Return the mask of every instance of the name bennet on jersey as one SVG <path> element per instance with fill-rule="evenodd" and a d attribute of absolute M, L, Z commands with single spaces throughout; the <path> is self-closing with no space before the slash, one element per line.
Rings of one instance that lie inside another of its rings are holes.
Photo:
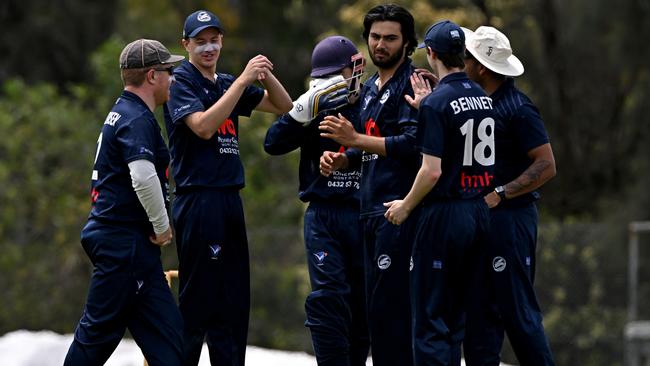
<path fill-rule="evenodd" d="M 472 96 L 470 97 L 461 97 L 457 99 L 450 102 L 449 104 L 454 112 L 454 114 L 458 114 L 464 111 L 475 110 L 492 110 L 492 99 L 487 96 Z"/>

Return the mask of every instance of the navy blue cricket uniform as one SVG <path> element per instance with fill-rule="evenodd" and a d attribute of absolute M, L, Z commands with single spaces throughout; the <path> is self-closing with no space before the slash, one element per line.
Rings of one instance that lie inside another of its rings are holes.
<path fill-rule="evenodd" d="M 312 291 L 304 302 L 307 318 L 305 325 L 310 328 L 316 358 L 320 366 L 364 365 L 368 355 L 369 343 L 365 308 L 362 229 L 359 218 L 360 151 L 346 148 L 330 139 L 320 137 L 319 123 L 328 114 L 322 113 L 306 127 L 286 114 L 272 124 L 267 132 L 264 147 L 267 152 L 273 155 L 285 154 L 300 147 L 299 196 L 302 201 L 310 203 L 304 218 L 304 236 Z M 333 172 L 329 177 L 322 176 L 319 171 L 320 158 L 324 151 L 346 152 L 350 164 L 348 169 Z M 336 111 L 351 121 L 358 121 L 358 103 Z"/>
<path fill-rule="evenodd" d="M 413 93 L 409 77 L 415 71 L 408 57 L 398 68 L 394 74 L 380 90 L 377 86 L 378 73 L 366 80 L 360 96 L 361 109 L 360 113 L 361 131 L 368 135 L 385 138 L 386 156 L 364 152 L 362 158 L 361 199 L 361 216 L 364 228 L 367 309 L 373 361 L 373 365 L 408 365 L 412 364 L 410 298 L 408 284 L 412 237 L 411 222 L 415 221 L 411 217 L 402 225 L 396 226 L 387 221 L 384 216 L 386 209 L 382 203 L 402 198 L 407 194 L 419 168 L 420 158 L 415 146 L 417 123 L 417 111 L 405 101 L 404 95 Z"/>
<path fill-rule="evenodd" d="M 414 359 L 416 365 L 460 365 L 460 346 L 463 339 L 467 296 L 476 272 L 479 258 L 478 246 L 486 238 L 489 222 L 489 212 L 482 196 L 492 182 L 495 157 L 494 140 L 495 116 L 491 100 L 478 85 L 468 79 L 464 71 L 445 76 L 431 94 L 421 101 L 419 119 L 418 144 L 423 154 L 440 158 L 442 174 L 434 187 L 424 198 L 416 231 L 411 280 L 411 290 L 413 297 L 413 325 Z"/>
<path fill-rule="evenodd" d="M 103 365 L 115 349 L 128 328 L 151 365 L 180 365 L 182 353 L 182 319 L 164 276 L 160 256 L 160 247 L 150 242 L 149 237 L 153 232 L 153 228 L 132 186 L 128 163 L 142 159 L 150 161 L 155 165 L 165 198 L 167 194 L 166 170 L 169 162 L 169 152 L 162 138 L 160 128 L 153 114 L 145 103 L 135 94 L 124 91 L 105 120 L 99 139 L 93 171 L 91 197 L 94 205 L 81 235 L 82 246 L 93 264 L 94 268 L 84 312 L 75 332 L 75 337 L 66 357 L 65 365 Z"/>
<path fill-rule="evenodd" d="M 220 98 L 236 79 L 231 75 L 218 73 L 214 82 L 203 77 L 199 70 L 186 60 L 173 70 L 176 81 L 172 86 L 170 100 L 165 106 L 165 118 L 172 158 L 171 167 L 176 187 L 172 215 L 177 235 L 177 246 L 179 261 L 179 306 L 185 322 L 185 364 L 196 365 L 199 359 L 203 340 L 207 340 L 211 362 L 215 364 L 244 365 L 250 306 L 250 281 L 248 248 L 243 211 L 239 191 L 244 185 L 244 171 L 239 155 L 238 116 L 249 116 L 263 98 L 264 90 L 251 86 L 247 87 L 230 115 L 210 139 L 205 140 L 196 135 L 185 123 L 185 117 L 193 113 L 207 110 Z"/>
<path fill-rule="evenodd" d="M 501 202 L 491 210 L 491 225 L 484 272 L 478 287 L 481 292 L 480 306 L 469 313 L 465 354 L 468 365 L 499 365 L 505 329 L 513 349 L 521 365 L 554 365 L 552 354 L 543 328 L 541 311 L 534 292 L 535 260 L 538 214 L 534 203 L 540 195 L 535 191 Z M 494 185 L 505 185 L 520 176 L 532 163 L 527 152 L 549 142 L 548 136 L 539 112 L 530 99 L 515 87 L 514 79 L 508 78 L 491 96 L 497 116 L 496 135 L 496 160 Z"/>

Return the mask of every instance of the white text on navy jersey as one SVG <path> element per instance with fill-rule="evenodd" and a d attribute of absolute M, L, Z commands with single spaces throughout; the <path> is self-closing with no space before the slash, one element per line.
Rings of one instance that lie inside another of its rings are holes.
<path fill-rule="evenodd" d="M 104 124 L 107 124 L 111 126 L 114 126 L 117 121 L 121 118 L 121 115 L 118 113 L 114 112 L 110 112 L 107 116 L 105 120 Z"/>
<path fill-rule="evenodd" d="M 455 115 L 463 111 L 474 110 L 492 110 L 492 99 L 487 96 L 470 96 L 468 97 L 461 97 L 450 102 L 449 104 L 453 110 Z"/>

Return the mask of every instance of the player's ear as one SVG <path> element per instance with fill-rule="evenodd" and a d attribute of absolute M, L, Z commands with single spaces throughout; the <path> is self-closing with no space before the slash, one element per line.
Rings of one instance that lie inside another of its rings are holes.
<path fill-rule="evenodd" d="M 145 75 L 145 80 L 150 83 L 153 83 L 155 79 L 155 70 L 153 69 L 148 69 Z"/>
<path fill-rule="evenodd" d="M 181 40 L 181 44 L 184 49 L 188 52 L 190 52 L 189 51 L 188 47 L 190 42 L 189 38 L 182 38 Z"/>
<path fill-rule="evenodd" d="M 486 75 L 489 71 L 484 65 L 479 62 L 477 62 L 479 68 L 478 73 L 479 71 L 479 75 Z"/>

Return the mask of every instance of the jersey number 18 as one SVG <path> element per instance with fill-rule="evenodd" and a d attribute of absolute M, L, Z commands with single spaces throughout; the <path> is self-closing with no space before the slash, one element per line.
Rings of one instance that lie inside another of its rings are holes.
<path fill-rule="evenodd" d="M 495 161 L 494 138 L 494 130 L 495 122 L 493 118 L 487 117 L 480 122 L 477 129 L 477 135 L 480 142 L 474 146 L 473 138 L 474 132 L 474 119 L 468 119 L 460 128 L 461 133 L 465 138 L 463 161 L 463 166 L 473 166 L 473 160 L 484 166 L 489 166 L 494 165 Z"/>

